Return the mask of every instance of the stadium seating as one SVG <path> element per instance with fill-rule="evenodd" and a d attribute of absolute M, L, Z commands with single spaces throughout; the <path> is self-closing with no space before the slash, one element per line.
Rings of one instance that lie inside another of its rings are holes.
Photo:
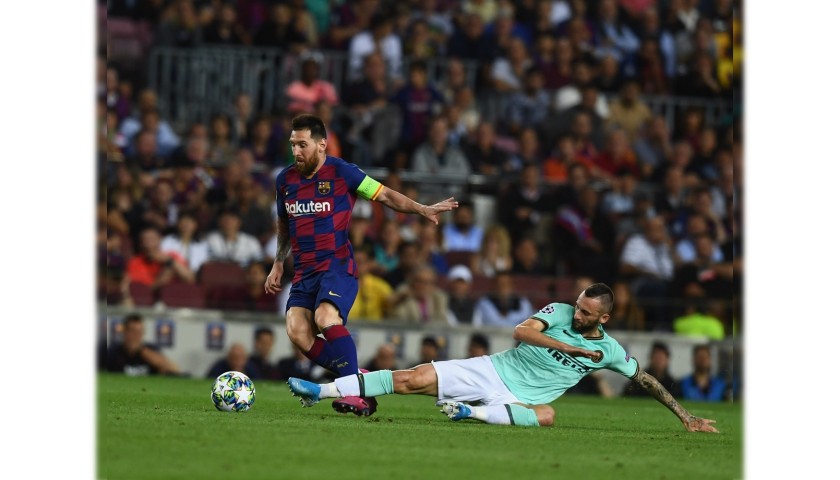
<path fill-rule="evenodd" d="M 135 305 L 140 306 L 150 306 L 154 304 L 156 300 L 154 292 L 150 286 L 136 282 L 131 282 L 129 285 L 129 293 Z"/>
<path fill-rule="evenodd" d="M 162 287 L 160 291 L 160 300 L 169 307 L 178 308 L 206 308 L 206 302 L 205 293 L 201 285 L 184 283 L 172 283 Z"/>

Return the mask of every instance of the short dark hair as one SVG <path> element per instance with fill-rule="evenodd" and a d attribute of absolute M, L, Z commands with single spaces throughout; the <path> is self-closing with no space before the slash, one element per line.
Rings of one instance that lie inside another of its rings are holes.
<path fill-rule="evenodd" d="M 666 355 L 666 356 L 670 357 L 670 352 L 668 346 L 664 342 L 660 341 L 654 341 L 651 347 L 651 353 L 652 353 L 657 350 L 659 350 L 663 351 Z"/>
<path fill-rule="evenodd" d="M 292 119 L 292 131 L 309 130 L 313 140 L 327 139 L 326 127 L 323 121 L 317 116 L 310 114 L 300 114 Z"/>
<path fill-rule="evenodd" d="M 421 345 L 426 345 L 433 346 L 437 349 L 439 349 L 440 345 L 438 344 L 437 339 L 433 336 L 425 336 L 422 340 Z"/>
<path fill-rule="evenodd" d="M 607 285 L 603 283 L 595 283 L 586 288 L 584 292 L 585 297 L 598 299 L 604 307 L 604 311 L 601 313 L 609 313 L 613 307 L 614 299 L 614 295 L 612 289 Z"/>
<path fill-rule="evenodd" d="M 476 345 L 480 346 L 485 349 L 489 350 L 489 340 L 486 335 L 479 333 L 474 333 L 470 338 L 470 345 Z"/>
<path fill-rule="evenodd" d="M 254 340 L 258 339 L 261 335 L 266 334 L 271 335 L 273 338 L 274 334 L 274 332 L 270 327 L 264 326 L 263 326 L 256 328 L 256 329 L 254 333 Z"/>
<path fill-rule="evenodd" d="M 126 315 L 123 320 L 123 324 L 126 325 L 130 323 L 133 323 L 142 322 L 142 316 L 138 313 L 133 313 Z"/>

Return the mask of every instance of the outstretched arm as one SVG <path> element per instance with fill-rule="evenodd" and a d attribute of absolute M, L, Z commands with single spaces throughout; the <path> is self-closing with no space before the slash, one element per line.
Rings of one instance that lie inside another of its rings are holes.
<path fill-rule="evenodd" d="M 554 349 L 572 356 L 581 356 L 586 357 L 596 362 L 600 361 L 603 357 L 603 353 L 599 351 L 593 351 L 575 347 L 563 342 L 554 339 L 542 333 L 546 327 L 544 323 L 532 317 L 524 321 L 515 327 L 513 337 L 516 340 L 530 345 Z"/>
<path fill-rule="evenodd" d="M 438 224 L 438 214 L 452 210 L 458 207 L 458 202 L 452 197 L 432 205 L 424 205 L 417 202 L 394 190 L 383 185 L 379 194 L 375 199 L 392 209 L 399 212 L 417 214 L 425 217 L 436 224 Z"/>
<path fill-rule="evenodd" d="M 716 428 L 712 425 L 717 421 L 698 417 L 692 415 L 683 407 L 678 402 L 656 378 L 642 370 L 632 379 L 643 387 L 655 398 L 661 403 L 670 409 L 681 421 L 687 430 L 691 432 L 695 432 L 699 431 L 706 432 L 719 433 Z"/>

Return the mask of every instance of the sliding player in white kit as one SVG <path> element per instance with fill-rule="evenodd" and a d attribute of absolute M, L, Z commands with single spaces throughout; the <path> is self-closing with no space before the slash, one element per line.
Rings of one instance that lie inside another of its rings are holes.
<path fill-rule="evenodd" d="M 318 384 L 295 378 L 287 380 L 291 390 L 307 408 L 322 399 L 352 395 L 370 397 L 388 394 L 423 394 L 437 397 L 443 413 L 455 421 L 470 418 L 493 424 L 509 424 L 527 426 L 551 426 L 554 422 L 555 411 L 549 404 L 589 373 L 606 368 L 621 374 L 637 382 L 678 417 L 688 431 L 718 432 L 714 425 L 715 421 L 690 415 L 654 377 L 641 370 L 636 359 L 630 356 L 619 343 L 605 333 L 602 325 L 608 321 L 614 300 L 613 292 L 607 284 L 597 283 L 585 288 L 574 305 L 551 303 L 514 328 L 514 338 L 521 343 L 517 347 L 488 356 L 428 363 L 406 370 L 384 370 L 341 377 L 332 383 Z M 479 406 L 469 405 L 465 402 L 480 402 Z"/>

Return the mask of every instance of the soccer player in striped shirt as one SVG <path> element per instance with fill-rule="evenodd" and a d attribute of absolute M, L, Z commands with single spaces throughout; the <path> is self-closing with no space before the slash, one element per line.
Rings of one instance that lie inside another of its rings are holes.
<path fill-rule="evenodd" d="M 340 376 L 359 373 L 356 347 L 346 325 L 348 313 L 358 292 L 357 270 L 349 237 L 351 214 L 357 197 L 380 202 L 398 212 L 418 214 L 438 225 L 440 214 L 458 207 L 458 202 L 452 197 L 432 205 L 420 204 L 368 176 L 356 165 L 326 154 L 327 134 L 323 121 L 315 115 L 301 114 L 293 119 L 290 140 L 295 163 L 280 172 L 276 178 L 278 244 L 274 263 L 265 283 L 265 293 L 275 294 L 280 291 L 285 258 L 291 252 L 294 264 L 294 275 L 286 312 L 286 330 L 291 341 L 311 360 Z M 344 395 L 333 402 L 333 408 L 342 413 L 352 412 L 357 415 L 371 415 L 376 409 L 376 400 Z"/>

